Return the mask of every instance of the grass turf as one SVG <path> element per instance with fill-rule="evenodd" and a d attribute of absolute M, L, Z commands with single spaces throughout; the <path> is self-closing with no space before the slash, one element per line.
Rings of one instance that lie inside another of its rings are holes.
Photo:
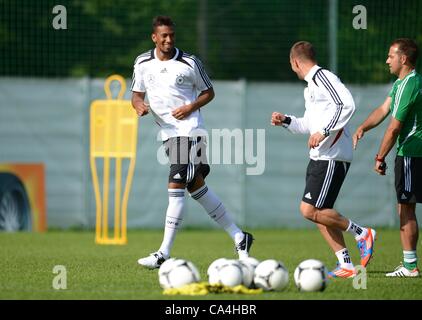
<path fill-rule="evenodd" d="M 313 258 L 321 260 L 330 268 L 335 265 L 336 259 L 317 230 L 251 230 L 256 240 L 250 254 L 260 260 L 272 258 L 283 261 L 289 271 L 290 280 L 287 289 L 281 292 L 267 292 L 257 295 L 210 294 L 206 296 L 164 296 L 158 282 L 157 271 L 140 268 L 136 262 L 138 258 L 146 255 L 155 250 L 162 240 L 162 230 L 133 230 L 128 233 L 129 244 L 122 246 L 94 245 L 94 232 L 72 231 L 54 231 L 43 234 L 27 233 L 0 233 L 0 299 L 146 299 L 150 300 L 167 299 L 260 299 L 264 300 L 281 299 L 349 299 L 422 299 L 422 278 L 411 279 L 405 278 L 387 278 L 383 275 L 397 266 L 401 259 L 401 249 L 398 230 L 378 229 L 374 258 L 367 269 L 367 289 L 354 289 L 352 279 L 338 279 L 330 281 L 325 291 L 316 293 L 299 293 L 294 284 L 293 277 L 294 268 L 303 260 Z M 171 256 L 191 260 L 200 270 L 202 280 L 206 280 L 206 271 L 209 264 L 219 257 L 236 258 L 231 240 L 222 230 L 182 230 L 178 236 Z M 52 285 L 55 275 L 52 270 L 56 264 L 66 266 L 67 276 L 67 290 L 55 290 Z M 346 235 L 346 240 L 354 262 L 359 263 L 358 251 L 354 241 L 350 235 Z"/>

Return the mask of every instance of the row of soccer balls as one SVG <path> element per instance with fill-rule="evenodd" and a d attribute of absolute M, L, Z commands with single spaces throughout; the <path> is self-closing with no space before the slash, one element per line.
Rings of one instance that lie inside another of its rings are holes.
<path fill-rule="evenodd" d="M 260 262 L 252 257 L 240 260 L 234 260 L 223 258 L 218 259 L 211 263 L 207 271 L 209 284 L 220 284 L 232 287 L 239 285 L 243 285 L 249 288 L 261 288 L 266 291 L 280 291 L 287 287 L 289 278 L 288 270 L 281 261 L 270 259 Z M 160 285 L 163 289 L 172 288 L 178 288 L 182 286 L 200 281 L 200 275 L 195 265 L 190 261 L 182 259 L 171 258 L 165 261 L 161 266 L 158 272 Z M 300 263 L 294 271 L 294 280 L 297 287 L 300 291 L 312 292 L 315 291 L 323 291 L 327 284 L 327 269 L 321 261 L 313 259 L 309 259 Z"/>

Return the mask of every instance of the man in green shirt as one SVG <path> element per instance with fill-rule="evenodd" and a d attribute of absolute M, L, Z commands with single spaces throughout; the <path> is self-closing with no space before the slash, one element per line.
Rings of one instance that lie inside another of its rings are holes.
<path fill-rule="evenodd" d="M 385 158 L 397 141 L 397 154 L 395 162 L 395 183 L 398 205 L 398 212 L 400 219 L 400 233 L 403 252 L 403 262 L 392 272 L 385 275 L 389 277 L 416 277 L 420 275 L 417 266 L 417 259 L 416 250 L 418 238 L 418 225 L 415 211 L 417 203 L 422 203 L 422 76 L 415 72 L 415 67 L 418 55 L 418 48 L 414 40 L 403 38 L 394 40 L 391 44 L 386 62 L 389 66 L 391 73 L 398 76 L 389 95 L 381 106 L 374 110 L 368 117 L 357 129 L 353 137 L 354 149 L 359 139 L 363 137 L 364 133 L 380 124 L 391 111 L 391 120 L 382 140 L 381 145 L 375 159 L 375 165 L 374 170 L 381 175 L 385 175 L 386 169 Z"/>

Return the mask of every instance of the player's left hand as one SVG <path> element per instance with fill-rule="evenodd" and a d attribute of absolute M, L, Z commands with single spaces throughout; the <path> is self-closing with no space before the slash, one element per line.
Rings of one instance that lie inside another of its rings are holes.
<path fill-rule="evenodd" d="M 375 164 L 374 170 L 380 175 L 385 175 L 386 173 L 386 171 L 387 167 L 385 162 L 382 162 L 377 160 L 376 159 Z"/>
<path fill-rule="evenodd" d="M 326 138 L 322 133 L 318 132 L 317 132 L 313 134 L 312 134 L 309 139 L 308 142 L 308 147 L 310 148 L 314 148 L 319 146 L 320 142 L 321 142 Z"/>
<path fill-rule="evenodd" d="M 179 120 L 182 120 L 188 117 L 192 112 L 192 106 L 190 105 L 185 105 L 176 109 L 172 112 L 173 117 L 174 117 Z"/>

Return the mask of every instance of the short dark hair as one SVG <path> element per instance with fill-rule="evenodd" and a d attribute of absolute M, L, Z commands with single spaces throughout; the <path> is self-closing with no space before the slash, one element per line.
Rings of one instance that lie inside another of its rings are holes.
<path fill-rule="evenodd" d="M 309 60 L 313 62 L 316 62 L 316 54 L 315 50 L 313 46 L 310 42 L 304 41 L 300 41 L 295 43 L 292 47 L 290 51 L 290 55 L 291 57 L 295 57 L 300 59 Z"/>
<path fill-rule="evenodd" d="M 174 28 L 175 26 L 174 22 L 172 20 L 169 16 L 157 16 L 153 18 L 152 27 L 152 31 L 155 32 L 155 31 L 158 26 L 163 26 L 161 25 L 168 26 Z"/>
<path fill-rule="evenodd" d="M 399 50 L 401 54 L 405 55 L 412 66 L 413 68 L 416 64 L 416 62 L 419 54 L 419 50 L 417 45 L 414 40 L 407 38 L 397 38 L 399 39 L 395 39 L 391 44 L 390 47 L 396 45 L 398 46 L 398 50 Z"/>

